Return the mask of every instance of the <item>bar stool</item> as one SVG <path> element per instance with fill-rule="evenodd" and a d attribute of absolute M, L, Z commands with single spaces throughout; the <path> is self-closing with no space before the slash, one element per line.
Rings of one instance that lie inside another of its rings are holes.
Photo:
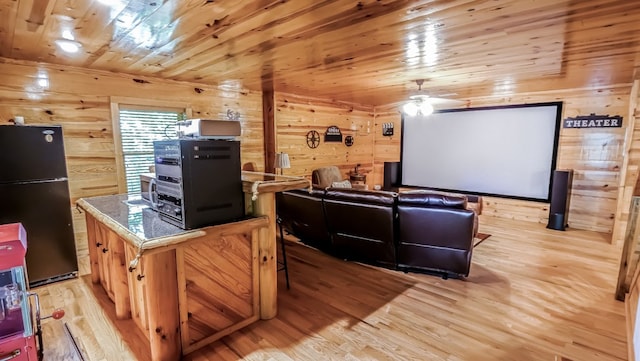
<path fill-rule="evenodd" d="M 286 255 L 285 241 L 283 235 L 282 218 L 277 215 L 276 220 L 278 225 L 280 233 L 282 260 L 278 260 L 277 262 L 279 266 L 277 271 L 285 271 L 286 284 L 288 291 L 290 288 L 288 269 Z"/>

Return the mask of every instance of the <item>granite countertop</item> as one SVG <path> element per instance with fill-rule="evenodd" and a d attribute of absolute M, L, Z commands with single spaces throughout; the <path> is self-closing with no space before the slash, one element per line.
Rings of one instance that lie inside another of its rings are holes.
<path fill-rule="evenodd" d="M 138 195 L 119 194 L 119 195 L 100 196 L 78 200 L 80 206 L 86 209 L 82 202 L 87 204 L 92 207 L 103 215 L 111 219 L 112 222 L 125 229 L 142 242 L 157 238 L 176 236 L 184 233 L 193 232 L 192 230 L 184 230 L 160 219 L 158 213 L 151 208 L 149 202 L 143 199 Z"/>
<path fill-rule="evenodd" d="M 138 250 L 138 257 L 144 253 L 153 250 L 165 250 L 171 248 L 175 248 L 184 243 L 205 236 L 231 234 L 248 231 L 255 228 L 266 227 L 269 222 L 269 217 L 265 216 L 254 217 L 250 216 L 244 220 L 189 230 L 182 229 L 160 219 L 158 213 L 151 208 L 149 203 L 138 195 L 119 194 L 78 199 L 77 205 L 95 218 L 99 222 L 105 225 L 132 246 Z"/>
<path fill-rule="evenodd" d="M 77 205 L 91 215 L 98 221 L 107 226 L 139 251 L 139 255 L 144 251 L 174 246 L 183 242 L 214 233 L 227 232 L 241 228 L 245 231 L 257 227 L 265 227 L 269 221 L 267 216 L 250 217 L 246 220 L 191 230 L 184 230 L 160 219 L 158 213 L 151 208 L 149 202 L 143 199 L 138 195 L 119 194 L 78 199 Z M 252 195 L 254 201 L 259 193 L 267 193 L 278 192 L 286 190 L 311 187 L 309 181 L 305 178 L 254 172 L 242 172 L 243 190 Z"/>

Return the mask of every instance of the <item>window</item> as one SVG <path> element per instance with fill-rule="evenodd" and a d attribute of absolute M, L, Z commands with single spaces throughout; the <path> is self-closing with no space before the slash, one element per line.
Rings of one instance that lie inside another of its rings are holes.
<path fill-rule="evenodd" d="M 183 118 L 183 111 L 178 109 L 174 111 L 163 109 L 153 109 L 143 110 L 120 107 L 119 112 L 119 124 L 122 150 L 124 165 L 124 173 L 126 180 L 127 192 L 131 194 L 140 193 L 140 185 L 139 176 L 140 174 L 149 172 L 149 166 L 154 165 L 153 145 L 153 141 L 171 138 L 176 138 L 175 128 L 174 126 L 177 121 Z"/>

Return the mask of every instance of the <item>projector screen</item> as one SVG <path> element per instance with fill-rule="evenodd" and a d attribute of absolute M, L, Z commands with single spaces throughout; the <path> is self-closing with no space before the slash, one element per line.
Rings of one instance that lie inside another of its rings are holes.
<path fill-rule="evenodd" d="M 552 172 L 555 168 L 559 132 L 562 110 L 562 102 L 498 107 L 472 108 L 440 111 L 428 116 L 403 116 L 401 157 L 402 169 L 402 185 L 424 187 L 448 191 L 524 199 L 545 202 L 549 202 Z"/>

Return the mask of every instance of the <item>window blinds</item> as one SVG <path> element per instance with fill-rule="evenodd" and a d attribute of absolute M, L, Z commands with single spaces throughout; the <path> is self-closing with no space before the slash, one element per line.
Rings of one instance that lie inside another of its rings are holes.
<path fill-rule="evenodd" d="M 149 166 L 154 165 L 153 146 L 153 141 L 171 138 L 176 138 L 175 125 L 182 115 L 182 110 L 176 110 L 175 112 L 167 111 L 121 109 L 119 114 L 120 118 L 120 130 L 122 150 L 124 155 L 124 163 L 128 194 L 140 193 L 139 174 L 149 172 Z"/>

